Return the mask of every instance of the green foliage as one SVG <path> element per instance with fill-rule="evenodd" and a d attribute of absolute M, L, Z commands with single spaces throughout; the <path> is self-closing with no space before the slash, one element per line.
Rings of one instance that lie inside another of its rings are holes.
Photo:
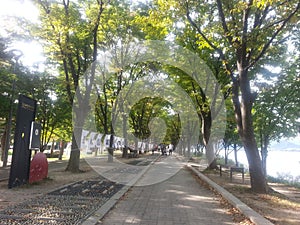
<path fill-rule="evenodd" d="M 161 10 L 163 6 L 164 10 L 168 4 L 172 5 L 175 1 L 152 1 L 149 5 L 139 4 L 134 13 L 135 15 L 133 23 L 139 31 L 140 35 L 143 39 L 158 40 L 162 40 L 166 38 L 170 34 L 172 27 L 174 23 L 167 11 Z"/>
<path fill-rule="evenodd" d="M 30 27 L 29 32 L 35 39 L 41 42 L 48 60 L 48 65 L 58 69 L 59 77 L 50 77 L 46 74 L 39 74 L 28 70 L 17 63 L 18 53 L 7 51 L 6 40 L 1 39 L 0 44 L 0 100 L 1 104 L 0 117 L 4 121 L 8 113 L 13 80 L 15 80 L 17 92 L 36 98 L 40 103 L 38 118 L 45 126 L 48 137 L 53 136 L 69 139 L 71 123 L 71 107 L 78 82 L 92 62 L 98 58 L 98 49 L 115 48 L 122 42 L 129 42 L 133 39 L 168 39 L 199 55 L 207 64 L 221 85 L 222 92 L 227 99 L 232 93 L 232 84 L 240 79 L 239 75 L 240 71 L 246 71 L 245 87 L 252 80 L 256 86 L 261 88 L 257 100 L 241 98 L 252 95 L 250 87 L 246 96 L 238 87 L 237 97 L 250 105 L 254 116 L 256 134 L 262 134 L 270 140 L 278 139 L 283 136 L 293 136 L 297 130 L 299 114 L 299 33 L 299 10 L 299 1 L 295 0 L 282 2 L 278 0 L 230 1 L 217 0 L 219 1 L 173 0 L 167 1 L 159 0 L 151 1 L 148 5 L 124 0 L 102 1 L 90 0 L 66 1 L 34 0 L 40 11 L 40 22 Z M 209 107 L 213 101 L 205 96 L 205 90 L 186 74 L 176 68 L 154 62 L 145 62 L 119 69 L 113 77 L 103 86 L 98 98 L 96 110 L 97 130 L 106 133 L 113 132 L 110 125 L 115 119 L 112 111 L 121 90 L 148 74 L 153 74 L 154 69 L 162 71 L 178 84 L 191 97 L 200 118 L 208 118 L 213 109 Z M 131 110 L 131 131 L 141 138 L 149 136 L 148 122 L 154 117 L 162 117 L 167 125 L 167 141 L 177 141 L 179 136 L 180 122 L 176 116 L 168 114 L 168 104 L 160 99 L 141 99 Z M 226 99 L 228 111 L 227 129 L 224 139 L 228 143 L 239 143 L 236 126 L 242 127 L 242 123 L 238 123 L 233 119 L 241 114 L 237 111 L 230 110 L 234 106 Z M 280 66 L 283 72 L 279 77 L 265 66 Z M 260 73 L 264 79 L 278 81 L 275 85 L 266 85 L 257 78 Z M 297 49 L 289 56 L 285 55 L 288 43 L 292 43 Z M 149 111 L 151 107 L 158 108 L 155 114 Z M 18 37 L 28 36 L 27 32 L 19 33 Z M 51 98 L 51 93 L 55 93 L 56 99 Z M 26 21 L 24 29 L 28 28 Z"/>
<path fill-rule="evenodd" d="M 171 107 L 170 103 L 163 99 L 159 98 L 153 98 L 149 97 L 147 98 L 141 99 L 140 101 L 133 106 L 130 112 L 130 123 L 132 131 L 133 134 L 137 137 L 141 139 L 146 139 L 150 136 L 151 132 L 150 133 L 149 125 L 152 119 L 155 118 L 159 118 L 164 119 L 165 123 L 169 123 L 166 121 L 170 121 L 171 118 L 168 112 L 171 108 Z M 171 139 L 169 135 L 168 139 Z"/>
<path fill-rule="evenodd" d="M 291 137 L 296 136 L 299 130 L 300 107 L 299 100 L 299 91 L 300 84 L 298 79 L 297 81 L 297 74 L 292 67 L 282 72 L 281 76 L 279 76 L 278 81 L 274 84 L 264 88 L 259 95 L 257 102 L 254 106 L 254 117 L 255 125 L 257 132 L 257 136 L 261 138 L 267 139 L 267 144 L 274 140 L 279 140 L 283 137 Z"/>
<path fill-rule="evenodd" d="M 11 52 L 7 51 L 8 46 L 7 45 L 8 40 L 1 37 L 0 42 L 0 80 L 1 80 L 0 84 L 0 88 L 1 92 L 0 97 L 1 108 L 0 113 L 0 118 L 5 118 L 8 116 L 10 99 L 11 94 L 12 90 L 12 84 L 15 77 L 15 75 L 13 72 L 14 64 L 13 59 L 15 55 Z"/>
<path fill-rule="evenodd" d="M 61 84 L 58 78 L 47 74 L 40 74 L 38 78 L 38 85 L 36 85 L 35 94 L 35 98 L 38 102 L 38 107 L 37 120 L 42 126 L 42 134 L 41 138 L 42 146 L 47 144 L 54 139 L 55 140 L 71 141 L 72 126 L 71 123 L 71 108 L 67 98 L 66 93 L 62 92 L 59 88 Z"/>
<path fill-rule="evenodd" d="M 237 128 L 235 117 L 233 110 L 233 108 L 232 103 L 230 99 L 226 99 L 226 103 L 225 101 L 227 112 L 226 110 L 227 114 L 226 120 L 227 118 L 226 129 L 225 134 L 223 140 L 223 147 L 226 148 L 227 148 L 234 145 L 241 146 L 242 146 L 242 142 L 241 141 L 238 133 Z"/>

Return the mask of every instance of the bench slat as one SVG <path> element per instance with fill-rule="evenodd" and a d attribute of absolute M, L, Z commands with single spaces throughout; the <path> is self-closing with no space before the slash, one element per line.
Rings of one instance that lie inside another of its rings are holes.
<path fill-rule="evenodd" d="M 233 172 L 241 173 L 242 175 L 242 179 L 244 184 L 244 168 L 242 167 L 233 166 L 221 164 L 219 164 L 220 172 L 220 176 L 222 176 L 222 170 L 223 172 L 222 168 L 228 170 L 226 171 L 230 171 L 230 180 L 232 183 L 232 176 Z"/>

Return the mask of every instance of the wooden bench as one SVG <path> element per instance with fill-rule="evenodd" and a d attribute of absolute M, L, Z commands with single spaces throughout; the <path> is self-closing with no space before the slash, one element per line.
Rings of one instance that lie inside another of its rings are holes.
<path fill-rule="evenodd" d="M 129 158 L 137 158 L 138 156 L 138 151 L 137 150 L 129 149 Z"/>
<path fill-rule="evenodd" d="M 220 177 L 221 175 L 222 177 L 222 172 L 228 172 L 229 170 L 230 176 L 230 180 L 232 183 L 232 174 L 235 172 L 243 174 L 242 175 L 242 179 L 244 184 L 244 172 L 245 172 L 243 167 L 238 167 L 233 165 L 229 165 L 219 164 Z"/>
<path fill-rule="evenodd" d="M 129 150 L 128 158 L 138 158 L 138 151 L 128 146 L 127 149 L 128 150 Z M 124 151 L 124 146 L 123 149 Z"/>

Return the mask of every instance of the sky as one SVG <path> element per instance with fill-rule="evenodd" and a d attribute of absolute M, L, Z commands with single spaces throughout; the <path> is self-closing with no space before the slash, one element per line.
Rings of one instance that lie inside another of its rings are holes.
<path fill-rule="evenodd" d="M 15 16 L 21 17 L 29 20 L 33 22 L 38 22 L 38 18 L 39 14 L 38 10 L 33 4 L 30 0 L 0 0 L 0 36 L 6 36 L 5 28 L 14 29 L 18 29 L 14 22 L 14 20 L 8 17 Z M 39 65 L 39 67 L 42 71 L 44 68 L 43 63 L 45 59 L 42 54 L 43 50 L 41 45 L 37 42 L 21 41 L 23 42 L 18 42 L 14 44 L 12 48 L 21 50 L 23 54 L 20 60 L 24 66 L 31 67 L 34 65 Z M 140 0 L 138 1 L 146 3 L 149 0 Z M 135 2 L 138 0 L 131 0 Z"/>
<path fill-rule="evenodd" d="M 38 11 L 29 0 L 0 0 L 0 4 L 1 6 L 0 11 L 0 15 L 20 16 L 32 20 L 37 20 L 38 16 Z"/>
<path fill-rule="evenodd" d="M 5 29 L 12 29 L 17 30 L 17 27 L 14 21 L 11 17 L 17 16 L 34 22 L 38 21 L 38 11 L 32 3 L 28 0 L 0 0 L 0 36 L 7 36 Z M 15 42 L 11 48 L 21 50 L 23 54 L 20 60 L 26 66 L 31 66 L 35 64 L 43 62 L 46 59 L 42 55 L 42 46 L 35 42 L 21 42 Z"/>

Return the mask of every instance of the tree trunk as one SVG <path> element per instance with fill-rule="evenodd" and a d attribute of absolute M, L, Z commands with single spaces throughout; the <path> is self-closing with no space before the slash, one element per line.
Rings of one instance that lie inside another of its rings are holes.
<path fill-rule="evenodd" d="M 138 150 L 138 140 L 135 136 L 134 138 L 134 149 L 137 150 Z"/>
<path fill-rule="evenodd" d="M 127 127 L 127 118 L 123 113 L 123 122 L 122 120 L 123 126 L 122 125 L 123 131 L 123 133 L 124 143 L 122 155 L 123 158 L 127 158 L 128 154 L 128 142 Z M 123 111 L 123 107 L 122 105 L 122 109 Z"/>
<path fill-rule="evenodd" d="M 215 156 L 214 147 L 212 142 L 207 142 L 209 143 L 205 146 L 206 152 L 206 157 L 208 161 L 208 169 L 215 169 L 217 166 L 216 158 Z"/>
<path fill-rule="evenodd" d="M 235 110 L 238 127 L 239 134 L 243 143 L 247 157 L 249 167 L 251 186 L 252 190 L 259 193 L 268 193 L 268 188 L 267 183 L 262 170 L 261 161 L 255 137 L 252 120 L 252 116 L 251 112 L 254 99 L 252 92 L 251 94 L 250 83 L 248 77 L 248 71 L 246 70 L 238 64 L 239 72 L 239 85 L 241 93 L 241 103 L 237 105 L 235 103 Z M 237 93 L 233 93 L 233 102 L 236 103 L 238 97 Z"/>
<path fill-rule="evenodd" d="M 72 139 L 71 152 L 70 157 L 66 170 L 71 172 L 76 173 L 80 172 L 79 166 L 80 162 L 80 142 L 82 133 L 82 129 L 83 128 L 74 126 L 73 130 Z"/>
<path fill-rule="evenodd" d="M 55 142 L 54 138 L 52 141 L 50 152 L 50 157 L 52 158 L 53 157 Z"/>
<path fill-rule="evenodd" d="M 225 146 L 225 165 L 229 164 L 228 163 L 228 146 Z"/>
<path fill-rule="evenodd" d="M 234 153 L 235 161 L 235 165 L 238 167 L 239 166 L 237 154 L 237 145 L 235 142 L 234 147 Z"/>
<path fill-rule="evenodd" d="M 2 151 L 1 158 L 3 162 L 3 167 L 6 167 L 8 163 L 8 155 L 10 147 L 10 143 L 11 125 L 11 114 L 7 120 L 6 118 L 7 123 L 5 127 L 5 128 L 1 141 L 1 145 Z"/>
<path fill-rule="evenodd" d="M 201 115 L 202 125 L 201 129 L 202 129 L 203 138 L 203 142 L 205 147 L 206 153 L 206 157 L 208 161 L 208 167 L 209 169 L 213 169 L 217 167 L 216 159 L 215 154 L 213 143 L 210 139 L 211 129 L 211 123 L 212 125 L 211 117 L 211 113 L 209 112 L 202 112 Z"/>
<path fill-rule="evenodd" d="M 110 136 L 110 139 L 108 151 L 108 162 L 111 163 L 113 162 L 114 150 L 114 138 L 113 129 L 111 126 L 111 130 L 112 132 Z"/>
<path fill-rule="evenodd" d="M 60 150 L 58 159 L 61 160 L 62 160 L 62 158 L 64 151 L 65 143 L 62 139 L 60 142 L 60 149 L 58 150 Z"/>
<path fill-rule="evenodd" d="M 6 126 L 3 134 L 1 138 L 1 161 L 3 161 L 4 163 L 6 155 L 5 152 L 5 147 L 6 143 L 5 142 L 7 133 L 6 130 L 7 126 Z"/>
<path fill-rule="evenodd" d="M 267 177 L 267 164 L 268 148 L 268 137 L 262 137 L 261 144 L 261 153 L 262 163 L 262 167 L 265 178 Z"/>

